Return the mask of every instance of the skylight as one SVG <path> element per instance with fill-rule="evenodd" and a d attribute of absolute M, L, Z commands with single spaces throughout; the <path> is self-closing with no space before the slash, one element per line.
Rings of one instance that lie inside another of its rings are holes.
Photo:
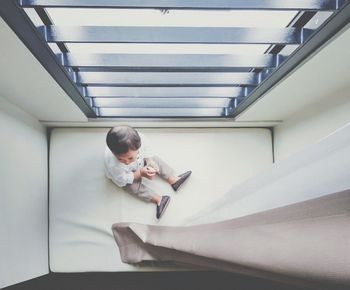
<path fill-rule="evenodd" d="M 324 23 L 341 13 L 341 20 L 346 24 L 347 12 L 341 12 L 349 8 L 348 1 L 331 0 L 267 1 L 250 0 L 216 1 L 156 0 L 152 1 L 120 0 L 105 0 L 101 1 L 83 0 L 74 1 L 62 0 L 21 0 L 19 6 L 14 3 L 5 20 L 12 22 L 16 32 L 19 25 L 14 18 L 15 14 L 23 18 L 22 8 L 31 22 L 44 47 L 44 52 L 38 51 L 34 40 L 29 39 L 29 46 L 33 46 L 33 52 L 88 117 L 97 118 L 140 117 L 233 118 L 260 97 L 314 50 L 328 39 L 345 24 L 330 25 L 331 30 L 322 36 L 317 35 L 318 40 L 308 44 L 308 40 L 316 36 L 319 29 L 326 27 Z M 53 61 L 47 60 L 50 53 Z"/>

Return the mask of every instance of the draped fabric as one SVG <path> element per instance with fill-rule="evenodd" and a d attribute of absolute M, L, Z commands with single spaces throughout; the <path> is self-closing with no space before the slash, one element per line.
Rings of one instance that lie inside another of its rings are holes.
<path fill-rule="evenodd" d="M 123 262 L 135 264 L 147 261 L 169 261 L 182 264 L 221 270 L 250 275 L 257 277 L 286 281 L 294 279 L 335 282 L 350 284 L 350 189 L 310 200 L 238 218 L 209 224 L 175 227 L 147 225 L 132 223 L 117 223 L 112 226 L 113 233 L 119 248 Z"/>

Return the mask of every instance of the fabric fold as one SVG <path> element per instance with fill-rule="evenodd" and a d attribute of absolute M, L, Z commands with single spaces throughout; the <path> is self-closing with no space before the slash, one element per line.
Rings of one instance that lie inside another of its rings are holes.
<path fill-rule="evenodd" d="M 133 264 L 145 261 L 168 261 L 201 267 L 216 269 L 265 278 L 283 281 L 291 280 L 296 278 L 310 280 L 350 283 L 350 189 L 318 198 L 239 218 L 214 223 L 191 226 L 175 227 L 146 225 L 131 223 L 116 223 L 111 227 L 124 262 Z"/>

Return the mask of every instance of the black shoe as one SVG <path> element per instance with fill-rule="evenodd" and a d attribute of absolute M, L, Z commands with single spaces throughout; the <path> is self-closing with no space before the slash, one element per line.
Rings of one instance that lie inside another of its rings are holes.
<path fill-rule="evenodd" d="M 156 211 L 156 215 L 157 219 L 160 219 L 164 213 L 170 201 L 170 196 L 165 196 L 167 195 L 163 196 L 162 195 L 161 201 L 159 205 L 157 205 Z"/>
<path fill-rule="evenodd" d="M 178 189 L 189 176 L 191 175 L 192 171 L 188 171 L 184 173 L 179 175 L 179 180 L 175 182 L 175 183 L 171 185 L 174 190 L 175 191 L 179 190 Z"/>

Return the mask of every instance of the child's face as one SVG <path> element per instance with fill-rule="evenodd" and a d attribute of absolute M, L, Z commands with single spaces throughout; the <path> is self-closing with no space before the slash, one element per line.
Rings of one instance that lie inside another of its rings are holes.
<path fill-rule="evenodd" d="M 127 165 L 135 161 L 137 157 L 138 151 L 139 150 L 129 150 L 127 153 L 115 155 L 119 162 L 120 162 Z"/>

